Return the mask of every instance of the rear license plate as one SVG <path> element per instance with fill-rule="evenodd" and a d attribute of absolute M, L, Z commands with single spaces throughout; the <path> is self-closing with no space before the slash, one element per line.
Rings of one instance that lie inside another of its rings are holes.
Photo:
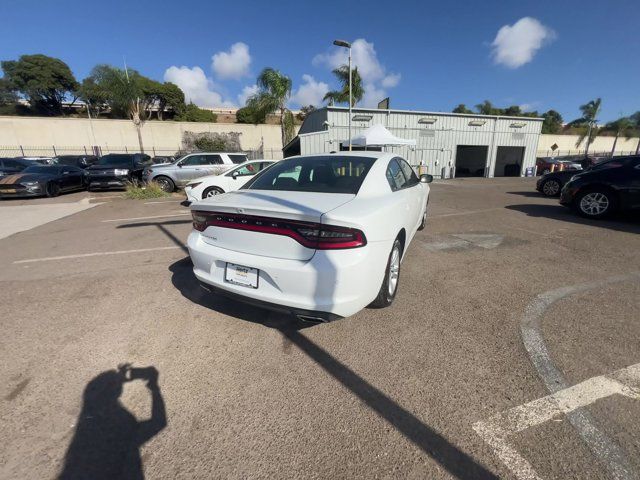
<path fill-rule="evenodd" d="M 15 189 L 4 189 L 0 192 L 5 193 L 16 193 L 17 190 Z"/>
<path fill-rule="evenodd" d="M 227 262 L 225 272 L 225 280 L 226 282 L 254 288 L 258 288 L 259 269 L 248 267 L 230 263 Z"/>

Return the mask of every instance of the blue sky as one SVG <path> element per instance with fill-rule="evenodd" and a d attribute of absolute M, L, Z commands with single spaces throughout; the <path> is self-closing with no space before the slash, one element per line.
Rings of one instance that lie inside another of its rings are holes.
<path fill-rule="evenodd" d="M 499 106 L 520 105 L 541 111 L 555 107 L 568 121 L 579 116 L 578 106 L 597 96 L 603 97 L 602 122 L 640 110 L 640 4 L 639 0 L 596 1 L 425 1 L 366 2 L 244 1 L 126 1 L 92 2 L 76 0 L 41 1 L 29 0 L 1 0 L 0 59 L 14 59 L 24 53 L 42 53 L 63 59 L 81 80 L 96 63 L 108 63 L 122 67 L 124 56 L 129 66 L 152 78 L 177 82 L 191 100 L 203 106 L 241 105 L 262 68 L 269 65 L 288 74 L 294 81 L 293 107 L 303 103 L 317 103 L 326 89 L 337 87 L 329 69 L 343 61 L 341 50 L 331 45 L 335 37 L 354 41 L 354 53 L 369 92 L 364 103 L 374 104 L 388 94 L 393 108 L 449 111 L 460 102 L 471 106 L 487 99 Z"/>

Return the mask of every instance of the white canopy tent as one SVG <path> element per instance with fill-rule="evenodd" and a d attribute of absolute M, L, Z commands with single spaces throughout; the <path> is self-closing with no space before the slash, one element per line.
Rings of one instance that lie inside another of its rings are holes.
<path fill-rule="evenodd" d="M 373 124 L 361 133 L 351 138 L 351 145 L 358 147 L 381 146 L 387 146 L 389 145 L 402 146 L 406 145 L 411 146 L 416 146 L 416 139 L 404 139 L 395 136 L 381 124 Z M 343 146 L 349 146 L 349 140 L 341 142 Z"/>

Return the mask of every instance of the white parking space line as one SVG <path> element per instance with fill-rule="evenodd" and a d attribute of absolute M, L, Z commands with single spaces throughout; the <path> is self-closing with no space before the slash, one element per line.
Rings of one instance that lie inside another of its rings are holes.
<path fill-rule="evenodd" d="M 472 215 L 474 214 L 487 212 L 500 210 L 504 210 L 503 206 L 498 208 L 483 209 L 481 210 L 469 211 L 454 213 L 434 215 L 431 215 L 428 217 L 429 219 L 434 218 L 439 218 L 455 216 Z"/>
<path fill-rule="evenodd" d="M 576 385 L 558 391 L 550 395 L 510 409 L 493 416 L 487 420 L 475 423 L 472 428 L 492 447 L 496 454 L 519 480 L 540 480 L 541 478 L 529 462 L 514 449 L 508 440 L 509 436 L 554 419 L 561 415 L 567 415 L 599 400 L 617 394 L 640 400 L 640 363 L 638 363 L 604 376 L 593 377 Z M 633 472 L 619 468 L 612 472 L 613 478 L 620 479 L 637 478 Z"/>
<path fill-rule="evenodd" d="M 191 215 L 190 211 L 182 212 L 175 214 L 158 215 L 152 216 L 138 217 L 126 218 L 114 219 L 102 220 L 101 223 L 118 222 L 136 221 L 143 220 L 147 220 L 161 218 L 174 217 L 178 217 L 187 215 Z"/>
<path fill-rule="evenodd" d="M 169 203 L 175 203 L 183 201 L 181 200 L 177 200 L 178 199 L 174 200 L 156 201 L 155 201 L 144 202 L 145 205 L 164 204 Z"/>
<path fill-rule="evenodd" d="M 92 257 L 128 254 L 140 253 L 169 250 L 180 249 L 185 248 L 180 246 L 169 246 L 165 247 L 160 247 L 140 249 L 115 251 L 103 252 L 98 252 L 61 256 L 47 257 L 14 261 L 13 264 L 39 263 L 39 262 L 52 261 Z"/>
<path fill-rule="evenodd" d="M 556 302 L 572 295 L 626 281 L 640 280 L 640 271 L 627 274 L 615 276 L 592 283 L 563 287 L 540 294 L 529 304 L 521 321 L 521 335 L 525 347 L 538 374 L 551 395 L 511 409 L 493 416 L 489 420 L 475 423 L 472 428 L 494 449 L 496 454 L 519 480 L 541 479 L 531 465 L 508 442 L 509 435 L 550 420 L 555 416 L 564 414 L 591 451 L 614 479 L 625 480 L 639 479 L 621 447 L 603 432 L 589 413 L 580 408 L 616 393 L 640 399 L 640 364 L 636 364 L 606 376 L 596 377 L 571 387 L 561 372 L 553 363 L 540 328 L 540 320 L 548 308 Z"/>

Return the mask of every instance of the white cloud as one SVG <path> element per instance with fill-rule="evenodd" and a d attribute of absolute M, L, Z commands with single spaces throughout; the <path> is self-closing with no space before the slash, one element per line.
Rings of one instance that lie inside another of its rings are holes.
<path fill-rule="evenodd" d="M 248 98 L 254 95 L 259 92 L 259 88 L 256 84 L 248 86 L 245 86 L 240 94 L 238 94 L 237 98 L 238 100 L 238 104 L 243 107 L 246 103 Z"/>
<path fill-rule="evenodd" d="M 187 102 L 192 102 L 201 107 L 210 107 L 233 106 L 233 102 L 224 101 L 221 94 L 215 91 L 215 85 L 211 79 L 207 78 L 203 70 L 199 67 L 190 68 L 186 66 L 171 66 L 165 71 L 164 80 L 176 84 L 184 93 Z"/>
<path fill-rule="evenodd" d="M 382 88 L 377 87 L 374 83 L 364 83 L 364 87 L 365 93 L 361 102 L 361 106 L 371 108 L 376 107 L 378 103 L 382 100 L 387 97 L 387 92 Z"/>
<path fill-rule="evenodd" d="M 399 74 L 391 73 L 384 77 L 381 82 L 383 87 L 387 88 L 391 88 L 397 86 L 400 81 L 401 77 L 401 74 Z"/>
<path fill-rule="evenodd" d="M 329 87 L 327 83 L 316 81 L 311 75 L 305 74 L 302 77 L 304 83 L 295 91 L 293 93 L 291 97 L 291 102 L 300 106 L 305 106 L 309 105 L 318 106 L 322 104 L 324 95 L 329 91 Z"/>
<path fill-rule="evenodd" d="M 505 25 L 500 28 L 492 44 L 493 49 L 492 54 L 495 63 L 504 65 L 509 68 L 515 69 L 531 61 L 539 49 L 556 38 L 555 32 L 549 28 L 541 24 L 537 19 L 530 17 L 523 17 L 512 25 Z"/>
<path fill-rule="evenodd" d="M 381 64 L 377 57 L 377 53 L 373 44 L 361 38 L 352 42 L 352 60 L 353 66 L 358 68 L 359 73 L 362 77 L 365 94 L 361 104 L 364 106 L 376 106 L 378 102 L 388 95 L 385 89 L 397 86 L 402 76 L 398 73 L 387 73 L 385 66 Z M 334 69 L 342 65 L 348 64 L 348 51 L 344 48 L 334 48 L 330 52 L 316 55 L 312 62 L 314 66 L 325 66 L 330 69 Z"/>
<path fill-rule="evenodd" d="M 536 109 L 539 104 L 540 103 L 536 101 L 534 102 L 528 103 L 524 103 L 519 105 L 520 109 L 524 112 L 532 111 L 532 110 Z"/>
<path fill-rule="evenodd" d="M 238 79 L 249 75 L 249 69 L 251 62 L 251 56 L 249 52 L 249 47 L 245 43 L 237 42 L 231 46 L 229 52 L 219 52 L 213 55 L 211 67 L 219 79 Z"/>

